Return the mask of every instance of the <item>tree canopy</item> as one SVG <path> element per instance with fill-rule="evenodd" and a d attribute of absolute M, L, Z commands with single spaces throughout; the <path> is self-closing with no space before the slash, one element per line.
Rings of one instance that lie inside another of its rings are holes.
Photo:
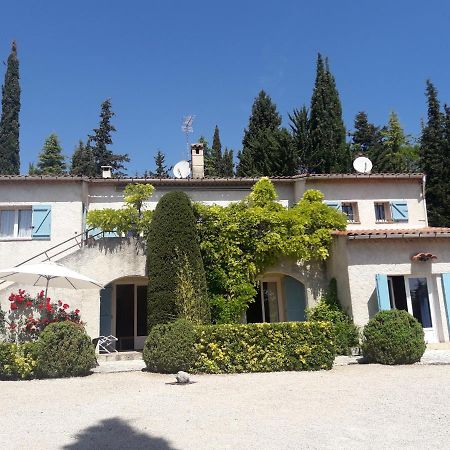
<path fill-rule="evenodd" d="M 38 160 L 36 173 L 48 175 L 61 175 L 66 173 L 66 167 L 65 158 L 62 153 L 62 149 L 58 137 L 55 133 L 51 133 L 46 139 Z"/>

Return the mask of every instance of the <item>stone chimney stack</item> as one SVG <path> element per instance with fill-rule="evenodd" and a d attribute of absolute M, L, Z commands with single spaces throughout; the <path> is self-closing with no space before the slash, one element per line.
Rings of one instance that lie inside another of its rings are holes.
<path fill-rule="evenodd" d="M 191 156 L 192 174 L 192 178 L 204 178 L 204 148 L 202 143 L 195 143 L 191 145 Z"/>

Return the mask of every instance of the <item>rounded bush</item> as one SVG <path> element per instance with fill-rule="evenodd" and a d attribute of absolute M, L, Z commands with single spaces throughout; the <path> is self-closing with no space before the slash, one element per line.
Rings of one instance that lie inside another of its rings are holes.
<path fill-rule="evenodd" d="M 82 325 L 67 321 L 65 322 L 53 323 L 47 326 L 40 336 L 37 342 L 37 357 L 36 374 L 40 377 L 48 378 L 78 376 L 87 375 L 94 366 L 96 361 L 94 348 L 89 337 L 86 333 Z"/>
<path fill-rule="evenodd" d="M 14 343 L 0 342 L 0 379 L 11 379 L 15 380 L 20 379 L 29 379 L 33 377 L 36 364 L 35 356 L 36 350 L 36 346 L 35 342 L 27 342 L 17 345 Z"/>
<path fill-rule="evenodd" d="M 151 330 L 145 342 L 143 353 L 143 358 L 147 368 L 150 372 L 169 373 L 175 373 L 181 370 L 187 371 L 191 368 L 195 360 L 195 332 L 192 324 L 185 320 L 181 319 L 174 322 L 154 326 Z"/>
<path fill-rule="evenodd" d="M 419 361 L 423 354 L 426 348 L 423 329 L 420 323 L 406 311 L 394 309 L 377 313 L 368 323 L 364 328 L 363 333 L 363 341 L 362 348 L 364 356 L 377 363 L 393 365 L 398 364 L 412 364 Z"/>

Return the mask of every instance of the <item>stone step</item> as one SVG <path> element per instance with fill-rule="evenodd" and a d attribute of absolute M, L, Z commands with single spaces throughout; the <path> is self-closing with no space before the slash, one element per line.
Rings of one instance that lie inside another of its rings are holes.
<path fill-rule="evenodd" d="M 142 352 L 138 351 L 124 351 L 126 352 L 121 352 L 106 354 L 98 354 L 97 357 L 97 361 L 100 362 L 123 361 L 142 360 Z"/>

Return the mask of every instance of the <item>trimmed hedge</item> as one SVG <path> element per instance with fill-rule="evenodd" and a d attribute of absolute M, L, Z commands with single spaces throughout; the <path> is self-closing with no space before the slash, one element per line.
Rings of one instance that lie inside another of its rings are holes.
<path fill-rule="evenodd" d="M 363 335 L 362 351 L 364 356 L 373 361 L 382 364 L 394 365 L 399 364 L 412 364 L 420 360 L 426 348 L 424 337 L 424 332 L 421 324 L 411 315 L 406 311 L 394 309 L 392 310 L 378 312 L 368 323 L 364 328 Z"/>
<path fill-rule="evenodd" d="M 143 353 L 143 358 L 148 370 L 152 372 L 167 373 L 174 373 L 183 370 L 189 370 L 195 361 L 196 356 L 195 349 L 195 334 L 193 325 L 185 320 L 181 319 L 171 323 L 156 325 L 151 330 L 145 342 Z"/>
<path fill-rule="evenodd" d="M 96 361 L 94 348 L 89 337 L 86 333 L 82 325 L 76 324 L 69 321 L 49 324 L 40 335 L 37 345 L 37 358 L 36 373 L 38 377 L 49 378 L 79 376 L 87 375 L 95 365 Z"/>

